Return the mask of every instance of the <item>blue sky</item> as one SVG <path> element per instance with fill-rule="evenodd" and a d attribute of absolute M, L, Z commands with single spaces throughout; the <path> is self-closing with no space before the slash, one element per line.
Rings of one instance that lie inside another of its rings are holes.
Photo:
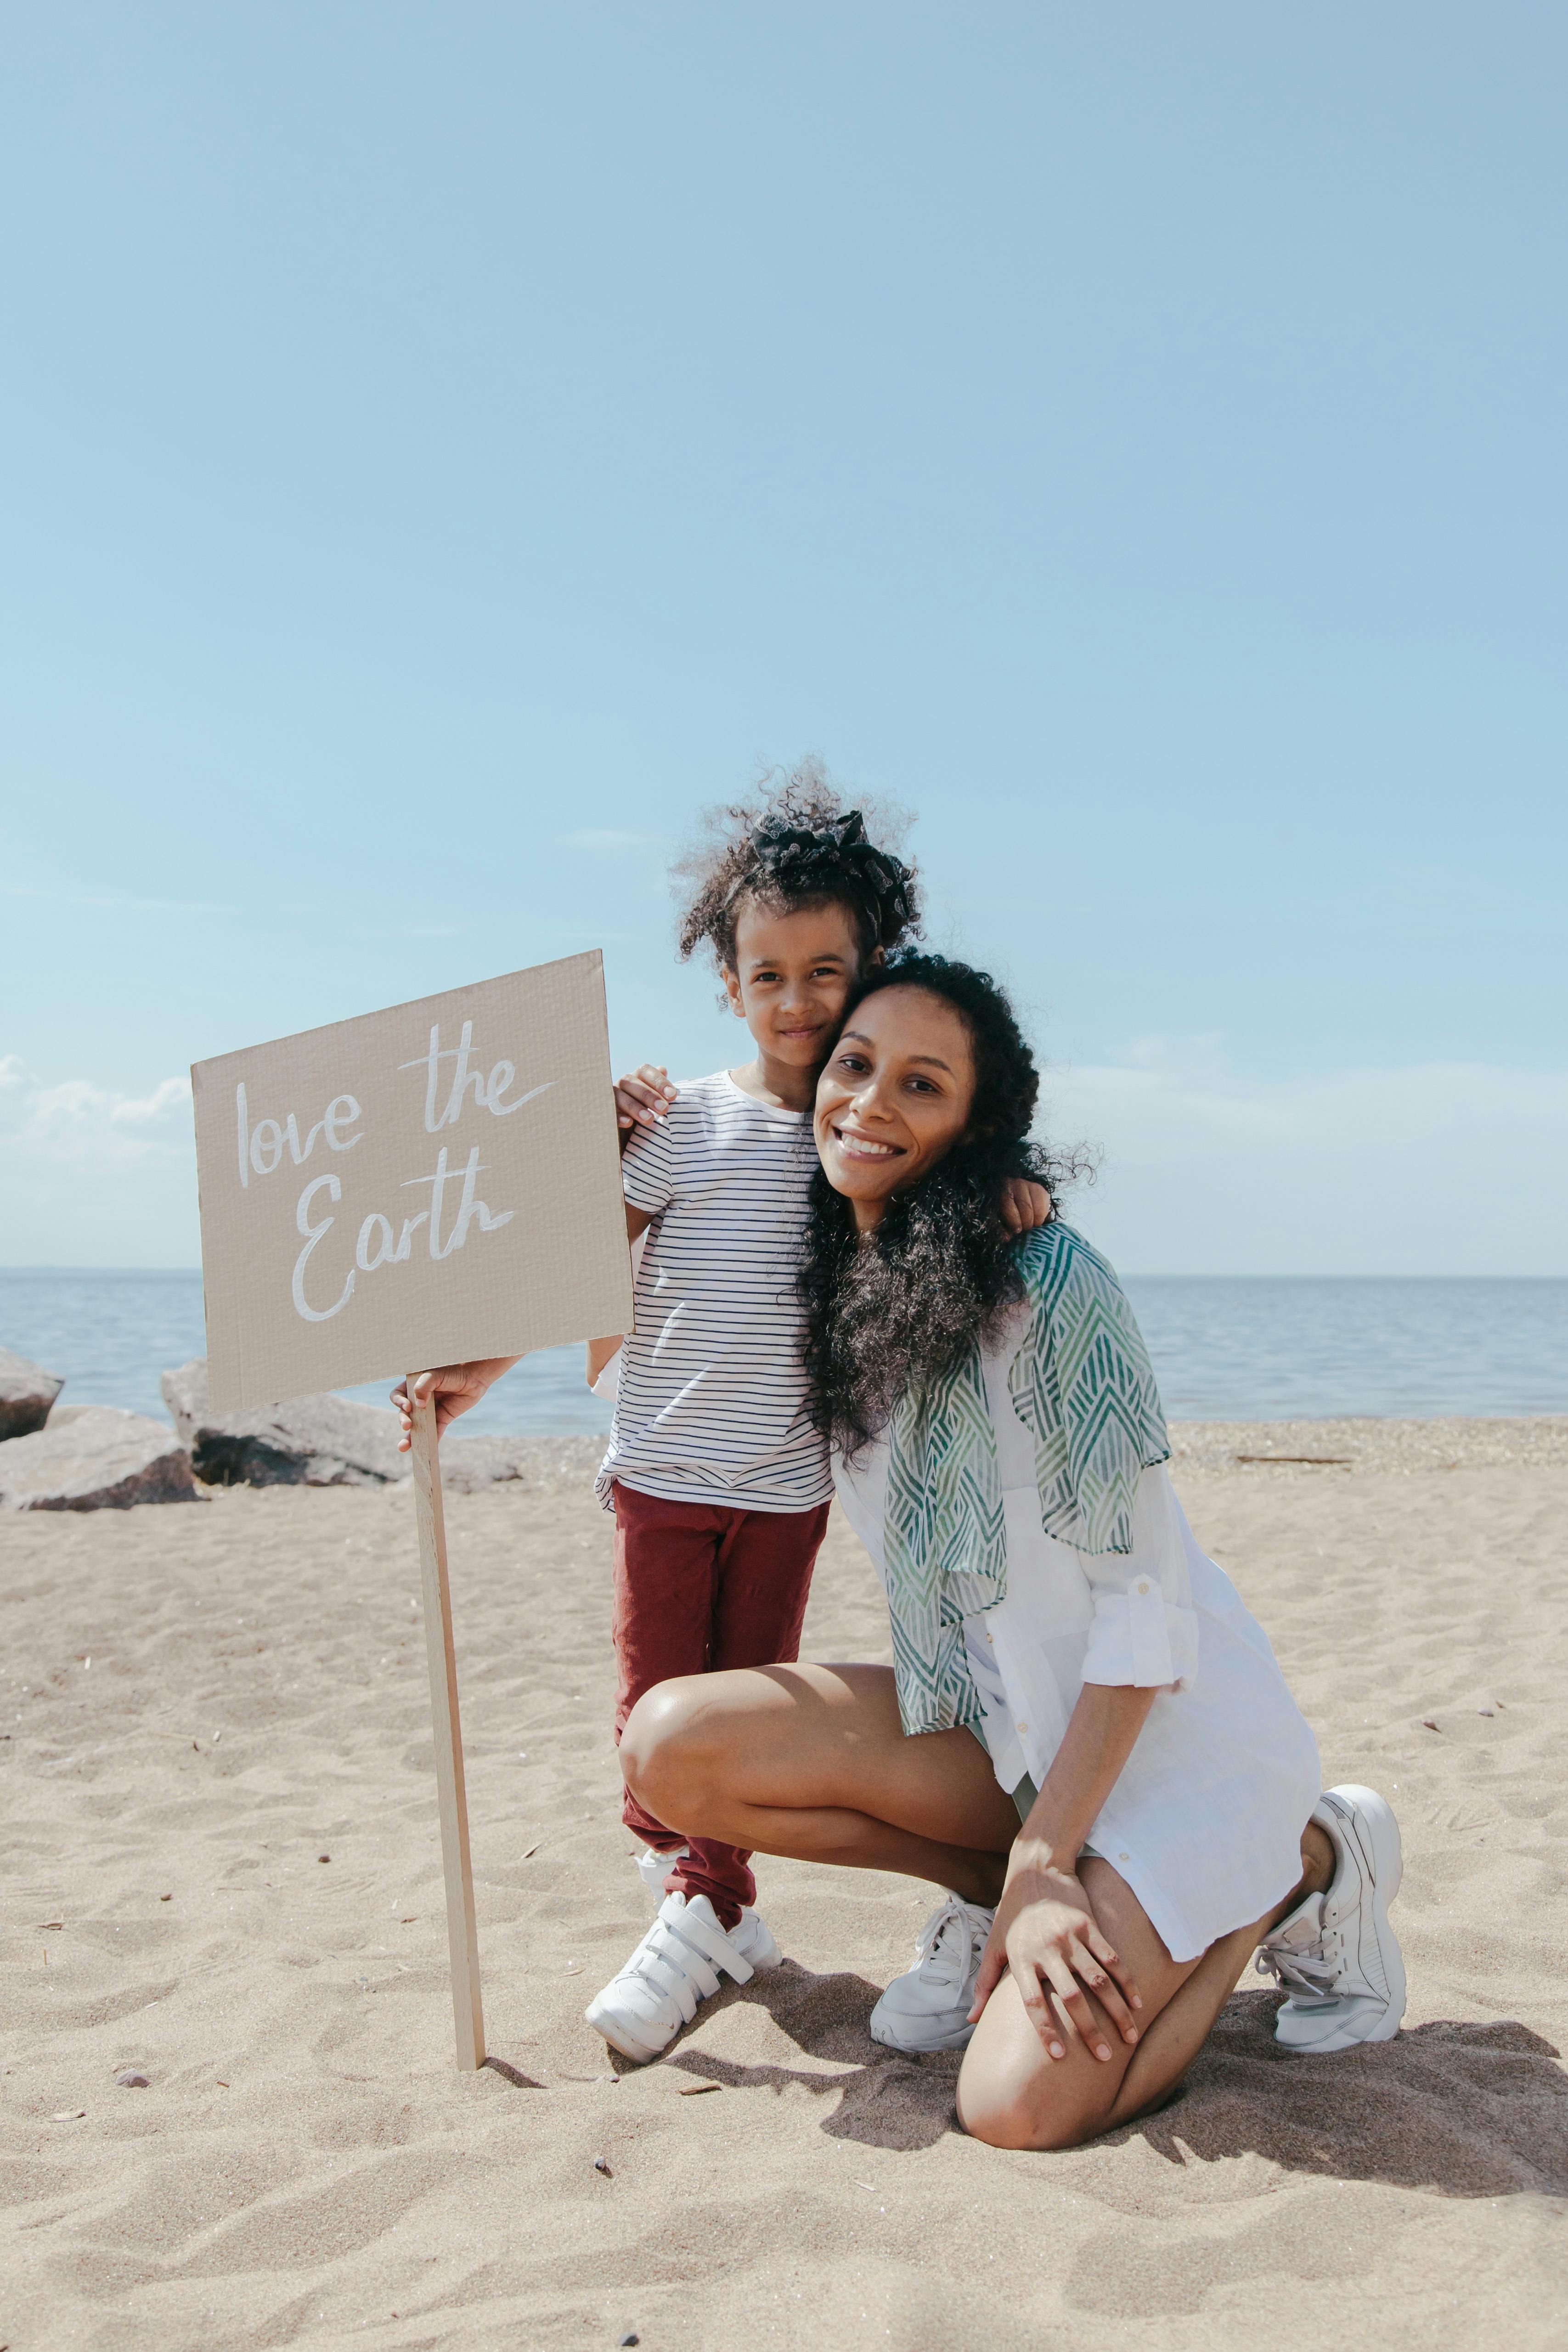
<path fill-rule="evenodd" d="M 605 949 L 615 1053 L 699 1070 L 739 1055 L 705 979 L 673 963 L 664 866 L 699 807 L 810 749 L 856 789 L 906 802 L 931 895 L 931 935 L 1010 978 L 1048 1061 L 1052 1125 L 1104 1145 L 1105 1180 L 1075 1213 L 1132 1271 L 1568 1273 L 1561 1170 L 1568 1137 L 1564 877 L 1564 18 L 1547 6 L 768 8 L 71 5 L 14 21 L 0 111 L 9 470 L 0 629 L 1 1263 L 193 1264 L 197 1253 L 184 1068 L 206 1055 L 594 944 Z"/>

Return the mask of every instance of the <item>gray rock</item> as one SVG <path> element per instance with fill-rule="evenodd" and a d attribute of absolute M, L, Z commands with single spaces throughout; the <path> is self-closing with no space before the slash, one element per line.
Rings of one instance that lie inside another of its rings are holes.
<path fill-rule="evenodd" d="M 0 1508 L 21 1510 L 85 1510 L 106 1507 L 123 1508 L 140 1504 L 196 1500 L 190 1454 L 166 1425 L 144 1416 L 110 1407 L 89 1406 L 71 1410 L 67 1420 L 8 1442 L 0 1452 Z"/>
<path fill-rule="evenodd" d="M 196 1358 L 173 1370 L 165 1370 L 161 1377 L 161 1391 L 182 1443 L 189 1447 L 193 1441 L 196 1420 L 205 1416 L 207 1406 L 207 1381 L 205 1358 Z"/>
<path fill-rule="evenodd" d="M 397 1418 L 394 1412 L 325 1394 L 300 1398 L 273 1407 L 232 1414 L 216 1414 L 207 1408 L 206 1360 L 198 1358 L 162 1377 L 163 1394 L 182 1441 L 189 1447 L 195 1475 L 206 1484 L 384 1486 L 409 1475 L 409 1457 L 397 1452 Z"/>
<path fill-rule="evenodd" d="M 0 1442 L 28 1434 L 43 1428 L 65 1381 L 12 1350 L 0 1346 Z"/>
<path fill-rule="evenodd" d="M 398 1452 L 395 1412 L 323 1393 L 240 1414 L 216 1415 L 208 1410 L 205 1359 L 195 1359 L 162 1377 L 163 1394 L 182 1441 L 190 1448 L 196 1476 L 208 1484 L 301 1483 L 315 1486 L 386 1486 L 410 1475 L 410 1456 Z M 447 1436 L 441 1444 L 442 1486 L 450 1493 L 468 1494 L 501 1483 L 519 1483 L 537 1491 L 580 1486 L 592 1477 L 605 1448 L 599 1437 Z"/>

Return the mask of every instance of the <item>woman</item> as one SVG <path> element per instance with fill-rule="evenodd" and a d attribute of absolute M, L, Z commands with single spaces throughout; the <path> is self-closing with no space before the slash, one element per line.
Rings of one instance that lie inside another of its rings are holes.
<path fill-rule="evenodd" d="M 1146 1352 L 1116 1277 L 1084 1241 L 1060 1225 L 1013 1244 L 995 1217 L 996 1169 L 1016 1164 L 1035 1111 L 1037 1074 L 1005 998 L 985 975 L 939 958 L 907 955 L 859 991 L 817 1087 L 814 1126 L 819 1159 L 801 1278 L 812 1411 L 834 1444 L 839 1496 L 882 1575 L 892 1622 L 895 1667 L 785 1665 L 667 1682 L 643 1697 L 626 1726 L 621 1760 L 635 1795 L 672 1827 L 766 1852 L 924 1876 L 950 1891 L 924 1934 L 915 1965 L 876 2005 L 872 2032 L 906 2052 L 965 2048 L 957 2103 L 966 2128 L 998 2146 L 1068 2147 L 1159 2105 L 1184 2074 L 1251 1952 L 1289 1990 L 1275 2031 L 1287 2048 L 1321 2052 L 1393 2037 L 1404 2011 L 1404 1969 L 1386 1916 L 1401 1871 L 1398 1831 L 1385 1801 L 1367 1789 L 1320 1791 L 1317 1750 L 1259 1629 L 1193 1538 L 1167 1478 L 1168 1444 Z"/>

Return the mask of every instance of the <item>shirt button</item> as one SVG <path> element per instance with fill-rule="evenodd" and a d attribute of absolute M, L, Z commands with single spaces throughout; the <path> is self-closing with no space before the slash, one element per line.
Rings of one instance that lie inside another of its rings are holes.
<path fill-rule="evenodd" d="M 1130 1854 L 1126 1852 L 1121 1852 L 1119 1855 L 1119 1860 L 1124 1863 L 1129 1862 L 1131 1858 Z"/>
<path fill-rule="evenodd" d="M 1142 1578 L 1137 1580 L 1134 1588 L 1135 1591 L 1142 1595 L 1147 1595 L 1152 1588 L 1147 1578 Z"/>
<path fill-rule="evenodd" d="M 1026 1721 L 1020 1721 L 1017 1726 L 1017 1728 L 1020 1733 L 1026 1733 L 1029 1727 Z"/>

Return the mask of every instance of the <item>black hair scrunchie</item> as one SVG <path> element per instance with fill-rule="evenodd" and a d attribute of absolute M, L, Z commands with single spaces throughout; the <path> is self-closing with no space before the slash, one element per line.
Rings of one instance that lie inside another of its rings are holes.
<path fill-rule="evenodd" d="M 737 882 L 735 896 L 764 878 L 788 898 L 847 897 L 860 907 L 868 922 L 870 945 L 889 945 L 900 936 L 912 916 L 911 869 L 867 840 L 861 812 L 854 809 L 816 829 L 793 824 L 784 818 L 763 820 L 750 835 L 759 873 Z"/>

